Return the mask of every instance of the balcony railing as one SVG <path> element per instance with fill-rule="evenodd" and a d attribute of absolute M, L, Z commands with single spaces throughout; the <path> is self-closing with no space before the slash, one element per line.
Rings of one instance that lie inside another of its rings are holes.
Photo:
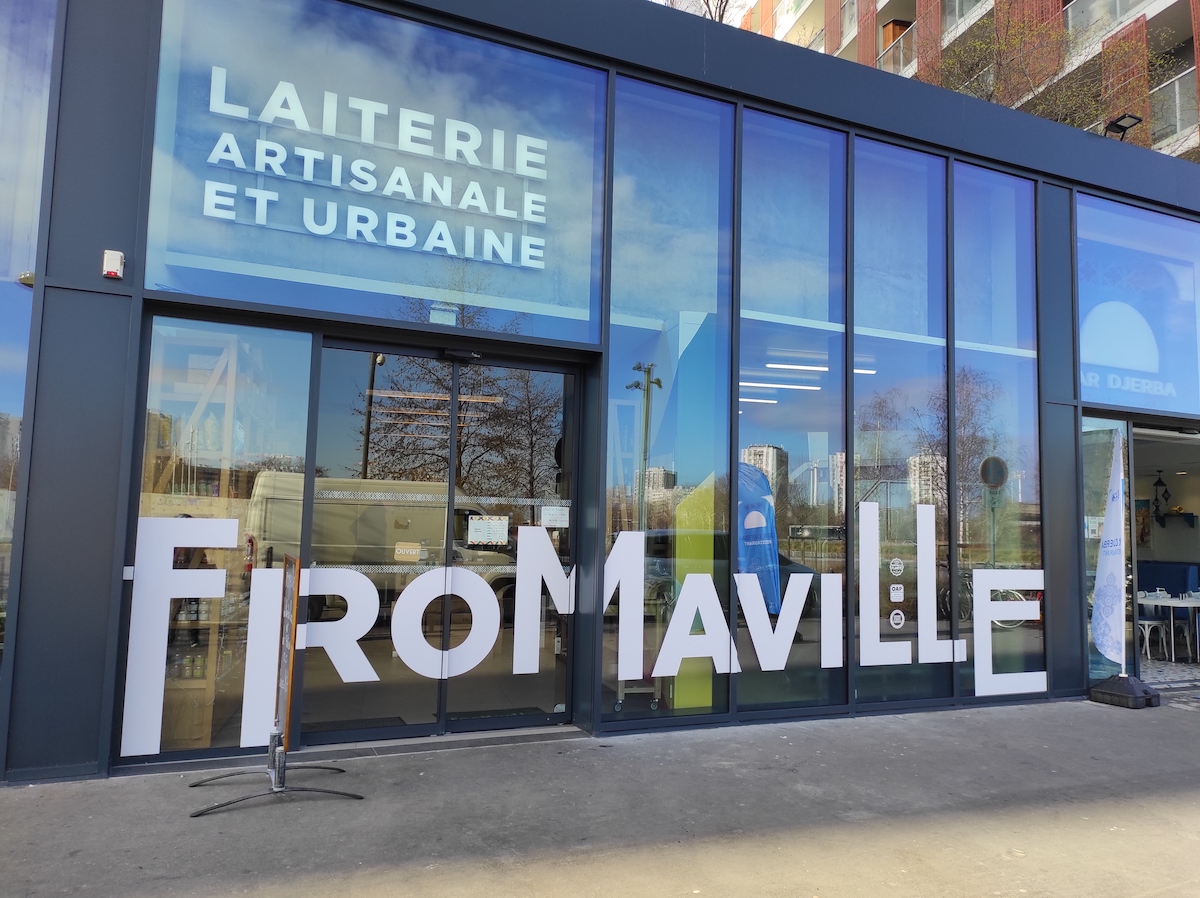
<path fill-rule="evenodd" d="M 844 44 L 847 38 L 856 32 L 857 26 L 857 0 L 843 0 L 841 7 L 841 22 L 842 40 Z"/>
<path fill-rule="evenodd" d="M 1063 10 L 1065 28 L 1073 45 L 1077 45 L 1079 41 L 1093 35 L 1097 37 L 1118 22 L 1126 18 L 1137 9 L 1146 4 L 1150 0 L 1073 0 Z"/>
<path fill-rule="evenodd" d="M 916 26 L 910 26 L 901 36 L 892 42 L 878 57 L 876 65 L 879 69 L 896 74 L 900 74 L 902 70 L 916 59 Z"/>
<path fill-rule="evenodd" d="M 1196 68 L 1192 67 L 1175 78 L 1150 91 L 1151 115 L 1151 145 L 1156 145 L 1188 130 L 1200 121 L 1198 114 Z"/>
<path fill-rule="evenodd" d="M 989 65 L 968 80 L 959 91 L 981 99 L 992 99 L 995 91 L 995 75 L 996 67 L 994 63 Z"/>
<path fill-rule="evenodd" d="M 806 48 L 812 50 L 820 51 L 824 49 L 825 34 L 825 30 L 823 27 L 805 45 Z"/>
<path fill-rule="evenodd" d="M 798 4 L 799 0 L 779 0 L 771 13 L 770 22 L 770 26 L 772 30 L 772 36 L 779 36 L 780 21 L 785 16 Z"/>
<path fill-rule="evenodd" d="M 785 16 L 799 11 L 805 0 L 779 0 L 771 14 L 776 21 L 776 23 Z"/>
<path fill-rule="evenodd" d="M 943 31 L 948 31 L 969 15 L 974 10 L 984 2 L 984 0 L 943 0 Z"/>

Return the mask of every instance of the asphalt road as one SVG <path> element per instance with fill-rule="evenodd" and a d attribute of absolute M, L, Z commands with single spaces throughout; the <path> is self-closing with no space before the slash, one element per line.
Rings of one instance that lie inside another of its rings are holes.
<path fill-rule="evenodd" d="M 197 773 L 166 773 L 0 788 L 0 896 L 288 896 L 294 898 L 345 896 L 818 896 L 1199 896 L 1200 887 L 1200 703 L 1167 700 L 1161 708 L 1132 711 L 1078 701 L 600 738 L 540 738 L 346 760 L 347 774 L 294 773 L 288 781 L 365 793 L 364 802 L 307 793 L 262 799 L 195 820 L 189 811 L 260 787 L 257 777 L 188 790 Z"/>

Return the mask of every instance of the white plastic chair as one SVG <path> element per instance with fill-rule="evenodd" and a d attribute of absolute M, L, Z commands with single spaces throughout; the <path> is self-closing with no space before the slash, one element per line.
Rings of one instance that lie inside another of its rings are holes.
<path fill-rule="evenodd" d="M 1149 596 L 1146 591 L 1139 590 L 1135 596 L 1139 601 L 1138 611 L 1139 615 L 1138 622 L 1142 637 L 1143 646 L 1147 660 L 1153 660 L 1151 649 L 1151 640 L 1153 633 L 1157 629 L 1165 661 L 1168 657 L 1167 632 L 1168 618 L 1147 618 L 1142 615 L 1149 613 L 1159 613 L 1159 609 L 1155 607 L 1154 612 L 1150 612 L 1150 607 L 1139 604 L 1141 600 L 1145 599 Z"/>
<path fill-rule="evenodd" d="M 1193 647 L 1191 627 L 1191 614 L 1183 619 L 1177 619 L 1172 612 L 1172 619 L 1173 629 L 1177 628 L 1181 630 L 1185 638 L 1185 644 L 1187 648 L 1189 661 L 1196 657 Z M 1192 600 L 1198 597 L 1196 593 L 1190 591 L 1182 594 L 1181 598 Z"/>

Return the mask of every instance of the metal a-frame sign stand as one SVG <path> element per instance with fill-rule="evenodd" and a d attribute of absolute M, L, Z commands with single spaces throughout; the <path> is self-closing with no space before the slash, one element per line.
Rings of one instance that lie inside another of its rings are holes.
<path fill-rule="evenodd" d="M 266 769 L 225 773 L 190 783 L 188 787 L 197 787 L 221 780 L 240 776 L 266 774 L 270 780 L 270 788 L 215 804 L 194 812 L 189 816 L 198 817 L 213 811 L 256 798 L 296 792 L 308 792 L 329 794 L 359 800 L 363 799 L 362 795 L 343 791 L 287 784 L 286 780 L 288 769 L 287 752 L 290 748 L 290 723 L 291 695 L 295 662 L 297 618 L 300 594 L 300 560 L 296 557 L 285 554 L 284 565 L 281 646 L 278 671 L 276 714 L 267 752 Z M 343 768 L 328 765 L 305 764 L 293 766 L 291 770 L 322 770 L 339 773 L 346 772 Z"/>

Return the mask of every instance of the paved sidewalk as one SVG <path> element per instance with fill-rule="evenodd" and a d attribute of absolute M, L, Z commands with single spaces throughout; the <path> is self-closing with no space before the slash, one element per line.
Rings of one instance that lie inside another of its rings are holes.
<path fill-rule="evenodd" d="M 186 815 L 204 804 L 251 790 L 259 781 L 247 778 L 200 789 L 185 788 L 198 774 L 159 774 L 0 789 L 0 896 L 321 896 L 694 896 L 901 896 L 1187 896 L 1200 894 L 1200 715 L 1182 706 L 1130 711 L 1081 701 L 627 736 L 499 744 L 348 760 L 348 774 L 298 773 L 290 781 L 363 792 L 364 802 L 308 794 L 264 799 L 198 819 Z"/>

